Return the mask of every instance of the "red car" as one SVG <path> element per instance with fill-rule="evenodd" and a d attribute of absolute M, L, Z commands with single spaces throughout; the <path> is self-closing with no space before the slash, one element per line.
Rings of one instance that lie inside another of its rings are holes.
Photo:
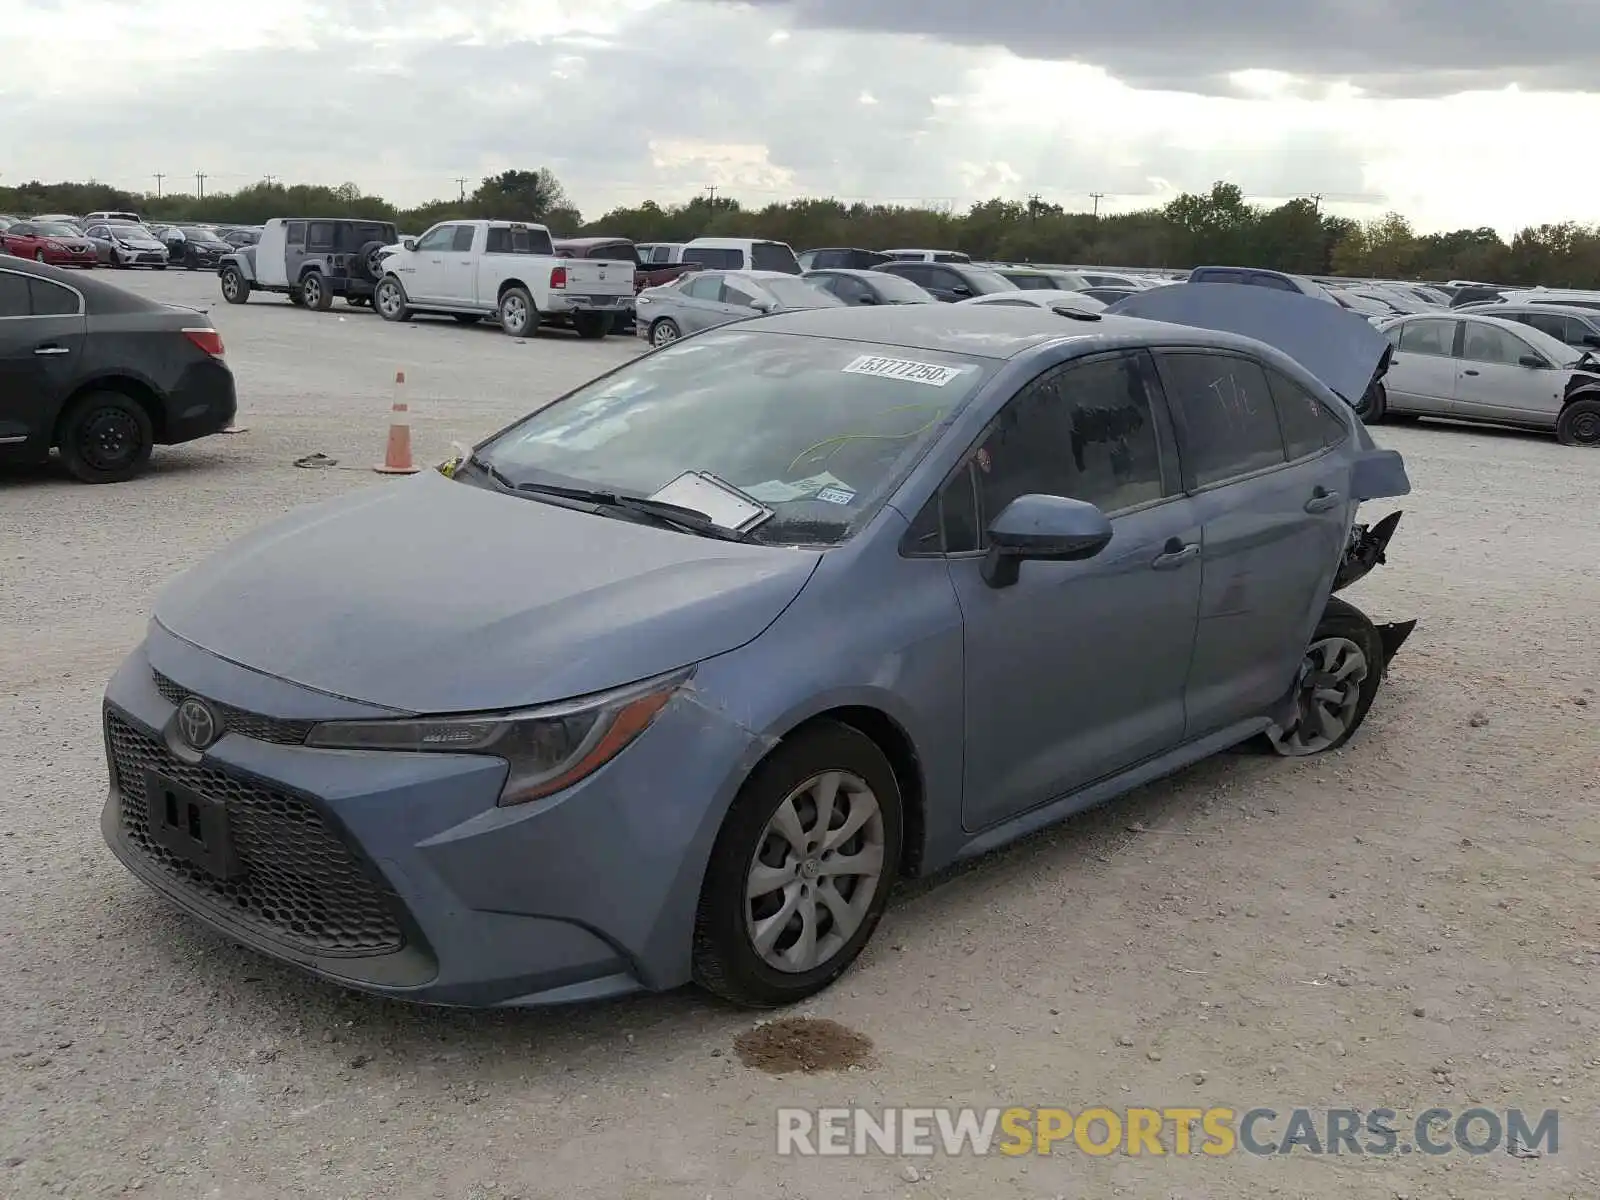
<path fill-rule="evenodd" d="M 96 247 L 79 229 L 65 223 L 23 221 L 11 225 L 0 233 L 0 249 L 10 255 L 58 266 L 73 266 L 94 267 L 98 261 Z"/>

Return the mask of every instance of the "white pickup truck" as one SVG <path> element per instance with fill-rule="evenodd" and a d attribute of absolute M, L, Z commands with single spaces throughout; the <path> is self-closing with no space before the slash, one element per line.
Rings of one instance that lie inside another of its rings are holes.
<path fill-rule="evenodd" d="M 386 321 L 408 321 L 416 313 L 448 314 L 467 324 L 494 316 L 508 335 L 530 337 L 541 323 L 569 325 L 583 338 L 602 338 L 633 305 L 635 264 L 631 262 L 556 257 L 548 228 L 538 224 L 498 221 L 451 221 L 434 226 L 421 236 L 384 250 L 383 272 L 374 292 L 374 307 Z"/>

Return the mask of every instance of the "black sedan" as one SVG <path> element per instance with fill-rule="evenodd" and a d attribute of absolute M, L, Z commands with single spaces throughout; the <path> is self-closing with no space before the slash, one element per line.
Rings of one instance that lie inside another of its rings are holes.
<path fill-rule="evenodd" d="M 167 239 L 171 265 L 192 270 L 204 269 L 214 270 L 218 267 L 223 256 L 234 251 L 235 247 L 221 238 L 215 230 L 193 226 L 176 227 L 183 237 Z"/>
<path fill-rule="evenodd" d="M 965 263 L 897 261 L 876 266 L 871 270 L 909 280 L 928 291 L 940 302 L 951 303 L 981 295 L 1004 291 L 1018 291 L 1017 285 L 993 270 Z"/>
<path fill-rule="evenodd" d="M 925 289 L 907 279 L 873 270 L 837 268 L 809 270 L 802 277 L 850 305 L 920 304 L 937 302 L 935 297 Z"/>
<path fill-rule="evenodd" d="M 184 443 L 221 431 L 233 421 L 237 406 L 234 376 L 224 360 L 221 337 L 205 314 L 158 303 L 89 276 L 8 257 L 0 260 L 0 464 L 44 462 L 56 447 L 65 466 L 76 478 L 89 483 L 119 482 L 135 476 L 149 460 L 154 445 Z"/>

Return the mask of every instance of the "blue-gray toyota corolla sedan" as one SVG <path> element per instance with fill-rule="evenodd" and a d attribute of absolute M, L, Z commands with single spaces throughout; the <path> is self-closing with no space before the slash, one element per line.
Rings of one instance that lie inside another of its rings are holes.
<path fill-rule="evenodd" d="M 146 638 L 109 684 L 103 712 L 111 780 L 103 833 L 130 871 L 201 920 L 257 950 L 347 985 L 400 998 L 458 1006 L 551 1004 L 697 982 L 743 1005 L 779 1005 L 818 991 L 845 970 L 873 932 L 894 881 L 970 856 L 1253 736 L 1290 756 L 1335 748 L 1356 731 L 1410 622 L 1380 626 L 1332 594 L 1380 561 L 1398 513 L 1371 527 L 1354 522 L 1358 503 L 1408 491 L 1400 456 L 1378 448 L 1338 394 L 1277 349 L 1235 334 L 1120 317 L 1068 321 L 1046 311 L 909 306 L 780 314 L 688 338 L 607 374 L 479 444 L 463 462 L 304 509 L 237 542 L 173 582 L 159 599 Z"/>

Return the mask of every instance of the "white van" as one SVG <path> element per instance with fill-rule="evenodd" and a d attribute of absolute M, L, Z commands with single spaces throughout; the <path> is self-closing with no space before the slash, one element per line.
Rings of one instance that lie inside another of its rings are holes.
<path fill-rule="evenodd" d="M 706 269 L 749 271 L 775 271 L 800 276 L 802 270 L 791 247 L 787 243 L 757 239 L 714 238 L 695 238 L 683 246 L 680 261 L 697 264 Z"/>
<path fill-rule="evenodd" d="M 82 219 L 85 226 L 90 224 L 111 223 L 144 224 L 144 219 L 137 213 L 121 211 L 98 211 L 89 213 Z"/>

